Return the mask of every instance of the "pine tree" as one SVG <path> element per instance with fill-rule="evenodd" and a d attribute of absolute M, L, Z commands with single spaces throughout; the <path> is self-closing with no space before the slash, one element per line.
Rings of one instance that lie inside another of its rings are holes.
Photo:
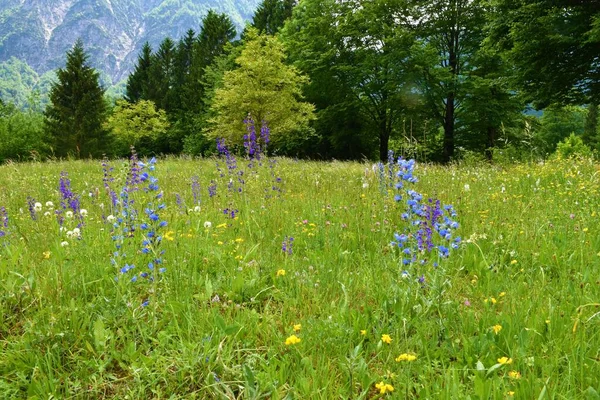
<path fill-rule="evenodd" d="M 168 113 L 172 110 L 172 92 L 174 84 L 174 71 L 176 52 L 175 43 L 168 37 L 163 40 L 156 52 L 152 57 L 148 77 L 148 93 L 147 100 L 153 101 L 157 107 L 164 110 Z"/>
<path fill-rule="evenodd" d="M 192 64 L 193 54 L 193 50 L 196 39 L 196 35 L 193 29 L 189 29 L 184 37 L 179 41 L 176 52 L 174 64 L 174 80 L 172 104 L 177 113 L 186 111 L 186 99 L 189 95 L 187 85 L 190 79 L 190 75 Z"/>
<path fill-rule="evenodd" d="M 148 76 L 151 65 L 152 57 L 152 50 L 150 45 L 147 41 L 143 46 L 141 54 L 138 57 L 138 61 L 132 74 L 128 78 L 126 89 L 126 98 L 129 102 L 134 103 L 142 99 L 147 99 L 148 91 Z"/>
<path fill-rule="evenodd" d="M 253 17 L 252 26 L 258 30 L 260 34 L 274 35 L 282 28 L 286 20 L 292 16 L 292 11 L 297 2 L 294 0 L 264 0 L 258 7 Z"/>
<path fill-rule="evenodd" d="M 235 37 L 236 33 L 235 28 L 230 18 L 224 14 L 218 14 L 211 10 L 202 21 L 202 28 L 198 37 L 198 41 L 194 51 L 194 71 L 197 78 L 201 77 L 205 68 L 210 65 L 215 58 L 223 53 L 226 44 L 230 43 Z"/>
<path fill-rule="evenodd" d="M 88 55 L 84 52 L 83 42 L 79 39 L 67 54 L 66 68 L 57 70 L 58 81 L 51 86 L 50 101 L 45 113 L 45 128 L 55 155 L 62 157 L 70 155 L 78 157 L 99 157 L 109 149 L 109 133 L 103 126 L 107 116 L 107 106 L 104 99 L 104 89 L 99 85 L 99 73 L 87 63 Z"/>

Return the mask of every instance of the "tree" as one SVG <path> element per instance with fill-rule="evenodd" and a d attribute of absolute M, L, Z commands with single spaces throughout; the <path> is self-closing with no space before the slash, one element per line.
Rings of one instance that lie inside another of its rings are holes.
<path fill-rule="evenodd" d="M 583 136 L 585 127 L 586 111 L 583 107 L 577 106 L 569 106 L 551 105 L 545 109 L 543 114 L 540 119 L 540 126 L 539 130 L 536 134 L 536 140 L 538 145 L 545 153 L 549 154 L 554 152 L 558 143 L 569 137 L 572 132 L 579 137 Z"/>
<path fill-rule="evenodd" d="M 313 85 L 308 87 L 308 98 L 316 103 L 320 122 L 327 121 L 327 125 L 340 121 L 339 127 L 327 126 L 328 140 L 335 146 L 341 142 L 363 144 L 361 151 L 368 150 L 374 142 L 379 147 L 378 158 L 387 161 L 390 136 L 398 131 L 402 118 L 407 112 L 414 100 L 413 92 L 414 73 L 412 51 L 415 41 L 411 26 L 411 10 L 408 2 L 402 0 L 382 1 L 353 0 L 341 2 L 330 0 L 323 1 L 307 0 L 299 3 L 294 10 L 292 18 L 282 31 L 282 36 L 291 58 L 298 67 L 311 78 Z M 362 155 L 371 156 L 370 151 Z M 335 115 L 342 118 L 330 118 Z"/>
<path fill-rule="evenodd" d="M 337 30 L 342 39 L 336 71 L 348 83 L 364 117 L 369 121 L 373 131 L 377 132 L 377 137 L 379 144 L 379 158 L 382 162 L 388 159 L 389 139 L 397 128 L 402 116 L 407 112 L 412 99 L 414 76 L 416 71 L 411 53 L 415 45 L 415 35 L 411 32 L 412 12 L 407 1 L 401 0 L 350 0 L 342 3 L 338 15 Z"/>
<path fill-rule="evenodd" d="M 156 53 L 152 56 L 150 66 L 148 73 L 148 93 L 146 99 L 154 102 L 156 106 L 164 110 L 168 113 L 172 110 L 173 104 L 173 89 L 175 80 L 174 71 L 175 61 L 176 55 L 175 44 L 171 38 L 167 37 L 161 43 Z"/>
<path fill-rule="evenodd" d="M 196 40 L 195 32 L 191 29 L 189 29 L 184 37 L 178 42 L 174 64 L 174 85 L 172 91 L 174 95 L 172 100 L 174 109 L 179 113 L 186 111 L 186 105 L 190 103 L 185 99 L 193 94 L 189 91 L 188 84 L 190 81 L 190 76 L 193 58 L 193 51 Z"/>
<path fill-rule="evenodd" d="M 465 83 L 471 72 L 475 70 L 473 59 L 484 38 L 485 11 L 481 0 L 427 0 L 419 5 L 416 25 L 425 50 L 421 53 L 422 78 L 419 84 L 433 117 L 440 123 L 444 130 L 442 161 L 447 162 L 454 157 L 456 124 L 462 110 L 461 106 L 466 92 Z"/>
<path fill-rule="evenodd" d="M 523 122 L 523 115 L 524 105 L 510 83 L 508 78 L 510 71 L 505 59 L 496 51 L 484 46 L 476 51 L 470 58 L 470 62 L 474 67 L 467 78 L 465 79 L 462 98 L 460 122 L 456 144 L 470 150 L 484 151 L 488 160 L 492 160 L 501 128 L 505 131 L 516 127 Z"/>
<path fill-rule="evenodd" d="M 292 15 L 292 11 L 297 2 L 294 0 L 263 0 L 256 9 L 251 25 L 258 30 L 259 34 L 275 35 L 284 24 Z"/>
<path fill-rule="evenodd" d="M 152 64 L 152 50 L 150 45 L 147 41 L 143 46 L 141 54 L 138 57 L 137 65 L 135 67 L 133 71 L 128 78 L 126 86 L 126 99 L 130 102 L 136 102 L 142 99 L 147 99 L 148 93 L 148 86 L 149 72 Z"/>
<path fill-rule="evenodd" d="M 36 111 L 34 107 L 30 107 L 25 111 L 19 110 L 16 106 L 10 103 L 5 104 L 0 100 L 0 162 L 10 159 L 15 160 L 37 158 L 47 155 L 49 149 L 44 141 L 44 118 L 42 114 Z"/>
<path fill-rule="evenodd" d="M 248 30 L 240 56 L 236 60 L 238 68 L 224 73 L 223 88 L 216 90 L 214 102 L 211 107 L 215 115 L 207 132 L 212 138 L 225 137 L 230 143 L 241 144 L 245 130 L 244 119 L 249 115 L 259 124 L 264 121 L 271 130 L 272 141 L 281 148 L 285 148 L 290 151 L 299 142 L 310 139 L 308 123 L 313 117 L 313 105 L 301 101 L 301 87 L 307 82 L 307 78 L 299 74 L 295 68 L 285 64 L 283 46 L 276 38 L 258 34 L 254 28 Z"/>
<path fill-rule="evenodd" d="M 494 0 L 492 12 L 493 18 L 491 22 L 490 41 L 500 49 L 506 51 L 507 56 L 515 68 L 515 80 L 519 85 L 526 100 L 540 109 L 552 104 L 600 104 L 600 65 L 597 60 L 600 49 L 600 3 L 596 1 L 562 0 Z"/>
<path fill-rule="evenodd" d="M 202 28 L 198 36 L 197 44 L 194 50 L 194 67 L 196 70 L 196 78 L 201 78 L 204 68 L 211 64 L 214 59 L 223 53 L 225 46 L 235 38 L 236 34 L 235 27 L 229 17 L 224 14 L 218 14 L 211 9 L 202 21 Z"/>
<path fill-rule="evenodd" d="M 151 155 L 157 152 L 157 142 L 160 137 L 165 135 L 169 127 L 169 123 L 166 114 L 164 110 L 157 110 L 153 102 L 145 100 L 141 100 L 136 103 L 132 103 L 122 100 L 118 100 L 112 114 L 108 119 L 106 125 L 113 133 L 115 137 L 115 147 L 117 155 L 122 156 L 126 156 L 130 151 L 130 146 L 134 146 L 140 155 Z"/>
<path fill-rule="evenodd" d="M 192 47 L 191 62 L 185 82 L 180 92 L 181 100 L 181 112 L 175 125 L 176 129 L 187 134 L 197 133 L 197 127 L 203 125 L 204 121 L 198 121 L 206 111 L 204 100 L 205 94 L 204 76 L 206 68 L 212 64 L 214 60 L 224 52 L 226 45 L 235 38 L 236 32 L 233 24 L 228 16 L 224 14 L 218 14 L 211 10 L 203 19 L 201 29 Z"/>
<path fill-rule="evenodd" d="M 57 156 L 100 157 L 109 147 L 109 132 L 103 127 L 107 116 L 107 106 L 104 99 L 104 90 L 98 82 L 98 73 L 87 64 L 87 57 L 81 40 L 77 40 L 73 48 L 67 52 L 67 59 L 65 68 L 58 69 L 57 74 L 58 81 L 51 86 L 50 101 L 45 113 L 45 128 L 54 152 Z"/>

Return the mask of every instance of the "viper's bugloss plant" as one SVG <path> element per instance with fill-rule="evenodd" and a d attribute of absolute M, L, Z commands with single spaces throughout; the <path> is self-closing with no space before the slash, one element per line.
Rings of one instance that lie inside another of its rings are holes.
<path fill-rule="evenodd" d="M 112 238 L 115 243 L 116 250 L 113 254 L 112 261 L 118 271 L 117 281 L 126 276 L 126 281 L 135 282 L 146 280 L 152 282 L 156 280 L 158 274 L 167 271 L 162 267 L 164 250 L 160 248 L 162 241 L 164 228 L 169 224 L 159 215 L 166 207 L 157 179 L 151 174 L 155 171 L 156 161 L 154 157 L 146 163 L 140 161 L 134 153 L 130 159 L 129 170 L 117 204 L 119 214 L 113 224 Z M 136 265 L 144 264 L 147 268 L 137 272 Z M 148 301 L 147 297 L 144 301 Z"/>
<path fill-rule="evenodd" d="M 403 277 L 411 275 L 410 266 L 414 266 L 412 271 L 416 276 L 420 272 L 419 284 L 425 285 L 426 278 L 422 273 L 428 267 L 438 268 L 439 261 L 450 256 L 450 249 L 458 248 L 461 241 L 459 236 L 454 237 L 454 231 L 460 226 L 455 220 L 457 214 L 452 205 L 441 206 L 440 200 L 429 198 L 426 202 L 420 193 L 410 187 L 419 181 L 414 175 L 414 171 L 416 164 L 414 160 L 406 160 L 400 157 L 396 162 L 395 172 L 396 180 L 394 184 L 396 191 L 394 197 L 395 201 L 404 205 L 404 209 L 400 216 L 401 220 L 405 222 L 403 231 L 394 233 L 394 240 L 390 244 L 399 249 L 401 260 Z M 392 171 L 392 166 L 387 168 Z"/>

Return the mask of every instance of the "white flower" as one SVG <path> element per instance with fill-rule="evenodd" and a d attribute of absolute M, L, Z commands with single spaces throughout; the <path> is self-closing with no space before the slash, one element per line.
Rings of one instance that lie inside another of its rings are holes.
<path fill-rule="evenodd" d="M 51 201 L 47 201 L 45 204 L 47 208 L 48 208 L 52 209 L 54 206 L 53 202 Z"/>
<path fill-rule="evenodd" d="M 64 241 L 59 244 L 63 247 L 70 245 L 69 244 L 69 242 L 65 241 Z"/>
<path fill-rule="evenodd" d="M 204 224 L 204 228 L 207 229 L 208 229 L 212 227 L 212 223 L 209 221 L 205 221 Z"/>
<path fill-rule="evenodd" d="M 112 215 L 107 216 L 106 220 L 110 223 L 111 223 L 115 222 L 116 218 L 116 217 L 111 214 Z"/>
<path fill-rule="evenodd" d="M 39 212 L 42 210 L 42 204 L 40 202 L 36 202 L 34 205 L 34 211 Z"/>
<path fill-rule="evenodd" d="M 201 207 L 198 205 L 194 207 L 194 212 L 198 212 L 197 213 L 201 211 Z"/>
<path fill-rule="evenodd" d="M 73 238 L 75 234 L 74 233 L 73 231 L 67 231 L 66 235 L 67 235 L 68 238 Z"/>
<path fill-rule="evenodd" d="M 52 214 L 48 211 L 47 210 L 44 214 L 45 217 L 46 215 L 46 217 L 51 215 Z"/>
<path fill-rule="evenodd" d="M 105 207 L 103 203 L 102 203 L 98 206 L 102 209 L 104 209 L 104 207 Z"/>
<path fill-rule="evenodd" d="M 80 229 L 78 228 L 74 228 L 72 232 L 75 237 L 79 237 L 81 234 Z"/>
<path fill-rule="evenodd" d="M 465 184 L 464 187 L 464 191 L 470 191 L 470 186 L 469 184 Z"/>
<path fill-rule="evenodd" d="M 66 217 L 69 218 L 73 218 L 73 212 L 71 211 L 67 211 L 66 213 Z"/>
<path fill-rule="evenodd" d="M 363 189 L 365 189 L 369 187 L 369 184 L 366 182 L 362 184 Z"/>
<path fill-rule="evenodd" d="M 87 217 L 88 213 L 89 212 L 85 209 L 81 209 L 80 211 L 80 215 L 83 217 Z"/>

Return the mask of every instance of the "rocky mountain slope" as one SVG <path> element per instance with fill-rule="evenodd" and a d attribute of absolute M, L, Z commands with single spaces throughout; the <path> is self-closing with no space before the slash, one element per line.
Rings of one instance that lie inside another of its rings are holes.
<path fill-rule="evenodd" d="M 228 14 L 240 30 L 246 20 L 250 19 L 260 0 L 0 0 L 0 64 L 14 57 L 26 62 L 34 71 L 40 75 L 64 65 L 65 54 L 73 45 L 77 38 L 82 38 L 86 49 L 90 55 L 90 63 L 110 77 L 115 83 L 127 76 L 136 60 L 139 50 L 147 40 L 155 50 L 166 35 L 177 40 L 189 29 L 199 30 L 202 17 L 211 9 Z"/>

